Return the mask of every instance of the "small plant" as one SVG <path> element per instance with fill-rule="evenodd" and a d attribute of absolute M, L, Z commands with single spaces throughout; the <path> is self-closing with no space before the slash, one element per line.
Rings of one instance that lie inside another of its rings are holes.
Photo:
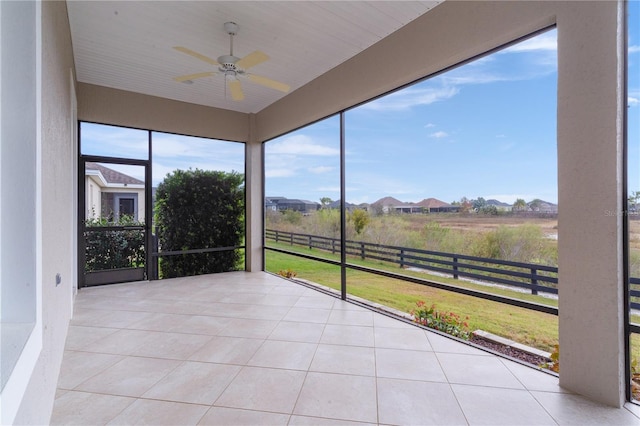
<path fill-rule="evenodd" d="M 554 350 L 551 355 L 550 358 L 551 361 L 546 363 L 541 364 L 540 367 L 543 368 L 559 373 L 560 364 L 559 363 L 559 345 L 557 344 L 555 345 L 554 346 Z"/>
<path fill-rule="evenodd" d="M 640 372 L 638 368 L 638 360 L 635 358 L 633 358 L 631 364 L 631 389 L 633 398 L 636 402 L 640 400 Z"/>
<path fill-rule="evenodd" d="M 458 315 L 453 312 L 437 311 L 434 303 L 428 308 L 425 302 L 421 300 L 416 302 L 416 309 L 411 311 L 415 322 L 425 326 L 451 335 L 465 340 L 469 340 L 471 334 L 468 328 L 467 317 L 464 320 Z"/>
<path fill-rule="evenodd" d="M 297 276 L 297 273 L 294 271 L 290 269 L 285 269 L 287 270 L 280 270 L 278 273 L 278 275 L 289 279 L 293 278 Z"/>

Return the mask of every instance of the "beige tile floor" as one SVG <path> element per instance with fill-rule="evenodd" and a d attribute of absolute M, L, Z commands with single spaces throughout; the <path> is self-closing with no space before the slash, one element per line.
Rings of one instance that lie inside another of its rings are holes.
<path fill-rule="evenodd" d="M 531 424 L 640 424 L 640 410 L 633 405 L 617 410 L 599 405 L 560 389 L 557 378 L 546 374 L 283 279 L 264 273 L 233 273 L 84 289 L 77 294 L 74 316 L 70 325 L 51 424 L 93 424 L 336 425 L 383 424 L 387 425 L 470 424 L 512 425 Z"/>

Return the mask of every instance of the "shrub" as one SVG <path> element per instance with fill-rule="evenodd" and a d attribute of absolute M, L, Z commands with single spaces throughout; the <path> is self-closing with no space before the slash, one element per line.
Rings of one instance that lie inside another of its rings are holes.
<path fill-rule="evenodd" d="M 532 224 L 527 224 L 516 227 L 512 227 L 502 226 L 492 231 L 486 233 L 475 243 L 473 255 L 482 257 L 520 262 L 550 264 L 554 262 L 549 258 L 553 256 L 548 251 L 544 235 L 540 227 Z"/>
<path fill-rule="evenodd" d="M 361 234 L 364 229 L 370 222 L 370 218 L 368 214 L 365 210 L 361 209 L 356 209 L 349 215 L 349 219 L 353 222 L 356 234 Z"/>
<path fill-rule="evenodd" d="M 173 251 L 240 246 L 243 236 L 244 195 L 242 188 L 244 177 L 236 172 L 190 170 L 186 171 L 179 170 L 167 175 L 163 182 L 157 187 L 155 212 L 159 244 L 163 251 Z M 168 256 L 161 258 L 160 267 L 163 278 L 197 275 L 235 270 L 240 256 L 238 249 L 214 252 Z"/>
<path fill-rule="evenodd" d="M 140 226 L 144 224 L 136 221 L 130 216 L 122 216 L 118 222 L 110 222 L 105 218 L 86 219 L 87 229 L 84 234 L 86 243 L 86 249 L 85 272 L 144 266 L 145 257 L 144 230 L 91 230 L 92 227 L 123 226 Z"/>
<path fill-rule="evenodd" d="M 302 221 L 303 214 L 300 211 L 290 210 L 286 210 L 282 213 L 285 221 L 294 225 L 299 225 Z"/>
<path fill-rule="evenodd" d="M 463 321 L 460 316 L 452 312 L 440 311 L 436 310 L 435 303 L 428 307 L 425 302 L 420 300 L 416 302 L 416 308 L 410 312 L 413 316 L 415 322 L 427 327 L 440 331 L 465 340 L 469 339 L 471 334 L 468 328 L 467 316 Z"/>

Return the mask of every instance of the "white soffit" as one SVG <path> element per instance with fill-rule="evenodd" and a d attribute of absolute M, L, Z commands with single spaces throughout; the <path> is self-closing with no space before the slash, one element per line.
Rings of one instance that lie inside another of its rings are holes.
<path fill-rule="evenodd" d="M 195 80 L 190 84 L 175 82 L 173 77 L 217 70 L 214 66 L 173 49 L 174 46 L 183 46 L 214 59 L 229 52 L 229 37 L 222 25 L 231 20 L 240 26 L 234 41 L 234 55 L 241 58 L 258 49 L 271 57 L 249 71 L 288 84 L 293 91 L 364 50 L 436 6 L 440 1 L 182 1 L 175 2 L 147 1 L 116 2 L 112 1 L 68 1 L 68 8 L 77 78 L 81 82 L 246 113 L 256 113 L 287 94 L 242 79 L 244 101 L 233 101 L 221 74 Z"/>

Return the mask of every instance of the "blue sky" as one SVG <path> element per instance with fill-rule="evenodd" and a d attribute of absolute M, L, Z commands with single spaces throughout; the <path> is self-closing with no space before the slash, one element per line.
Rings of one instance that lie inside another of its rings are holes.
<path fill-rule="evenodd" d="M 153 146 L 152 157 L 153 186 L 157 186 L 167 174 L 179 169 L 191 169 L 215 170 L 244 173 L 244 144 L 240 143 L 177 135 L 157 132 L 153 132 Z M 83 154 L 121 157 L 125 152 L 130 158 L 139 159 L 146 159 L 148 155 L 148 135 L 146 131 L 87 123 L 82 123 L 81 133 Z M 106 166 L 144 181 L 144 168 L 137 166 L 130 166 L 106 164 Z"/>
<path fill-rule="evenodd" d="M 511 203 L 518 197 L 529 201 L 536 198 L 557 203 L 556 104 L 556 31 L 552 30 L 513 46 L 348 111 L 346 115 L 346 200 L 352 203 L 373 202 L 385 196 L 392 196 L 402 201 L 415 202 L 431 197 L 450 202 L 464 197 L 494 199 Z M 339 198 L 339 118 L 335 116 L 268 142 L 265 146 L 266 195 L 318 201 L 322 197 Z M 153 182 L 154 187 L 172 170 L 193 168 L 243 172 L 243 144 L 158 133 L 154 133 Z M 629 76 L 629 191 L 640 190 L 640 1 L 631 1 L 630 5 Z M 128 151 L 134 158 L 146 158 L 147 132 L 83 123 L 82 136 L 84 153 L 119 156 Z M 112 166 L 139 179 L 143 177 L 141 168 Z"/>

